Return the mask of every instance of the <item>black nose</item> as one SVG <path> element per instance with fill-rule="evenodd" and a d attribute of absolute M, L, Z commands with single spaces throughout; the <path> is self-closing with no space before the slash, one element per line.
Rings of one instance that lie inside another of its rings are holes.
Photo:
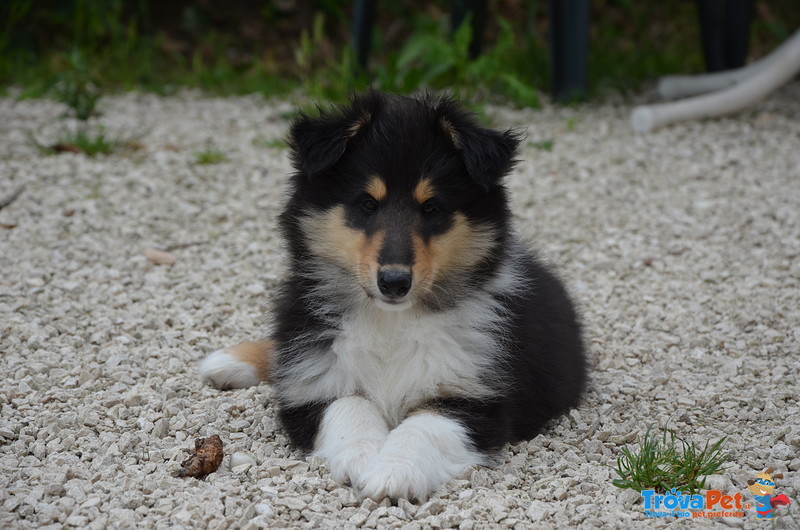
<path fill-rule="evenodd" d="M 393 268 L 379 271 L 378 276 L 378 286 L 381 293 L 392 298 L 400 298 L 405 296 L 410 290 L 412 283 L 412 276 L 410 271 Z"/>

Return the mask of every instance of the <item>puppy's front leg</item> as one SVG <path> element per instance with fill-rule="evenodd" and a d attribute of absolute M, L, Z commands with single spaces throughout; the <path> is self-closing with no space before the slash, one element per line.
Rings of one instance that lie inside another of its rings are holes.
<path fill-rule="evenodd" d="M 424 410 L 411 415 L 391 432 L 381 450 L 368 464 L 366 469 L 356 484 L 361 493 L 375 500 L 385 497 L 415 499 L 422 502 L 442 484 L 460 475 L 471 465 L 485 463 L 486 457 L 474 448 L 467 431 L 459 421 L 432 411 Z"/>
<path fill-rule="evenodd" d="M 389 432 L 387 424 L 377 407 L 368 400 L 358 396 L 348 396 L 336 400 L 328 406 L 324 413 L 315 442 L 315 454 L 325 457 L 328 461 L 332 479 L 337 482 L 355 484 L 369 461 L 375 457 L 383 446 Z"/>

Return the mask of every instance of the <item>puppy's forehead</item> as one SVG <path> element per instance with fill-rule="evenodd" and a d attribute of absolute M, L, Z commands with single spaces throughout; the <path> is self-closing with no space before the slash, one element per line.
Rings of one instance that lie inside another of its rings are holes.
<path fill-rule="evenodd" d="M 420 205 L 434 197 L 438 190 L 436 184 L 443 176 L 455 174 L 460 160 L 454 137 L 455 132 L 451 124 L 418 101 L 403 101 L 383 108 L 372 116 L 371 121 L 363 126 L 345 154 L 349 171 L 360 180 L 359 191 L 364 191 L 377 200 L 412 200 Z"/>
<path fill-rule="evenodd" d="M 390 107 L 375 115 L 370 123 L 360 130 L 369 141 L 390 148 L 397 153 L 403 153 L 407 156 L 420 155 L 428 148 L 456 147 L 453 141 L 454 130 L 452 125 L 446 118 L 434 116 L 431 110 L 414 102 L 410 102 L 410 106 L 402 106 Z"/>

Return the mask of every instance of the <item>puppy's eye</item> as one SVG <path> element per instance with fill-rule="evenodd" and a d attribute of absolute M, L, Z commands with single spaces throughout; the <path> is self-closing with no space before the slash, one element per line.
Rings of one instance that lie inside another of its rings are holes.
<path fill-rule="evenodd" d="M 421 207 L 422 213 L 426 215 L 430 215 L 435 214 L 441 211 L 440 207 L 433 201 L 429 200 L 423 203 Z"/>
<path fill-rule="evenodd" d="M 378 202 L 370 197 L 363 200 L 361 204 L 362 209 L 368 212 L 373 212 L 377 210 L 378 206 Z"/>

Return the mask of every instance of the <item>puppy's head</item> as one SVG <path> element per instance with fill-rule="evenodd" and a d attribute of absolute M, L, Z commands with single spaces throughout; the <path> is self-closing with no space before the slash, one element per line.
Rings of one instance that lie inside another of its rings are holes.
<path fill-rule="evenodd" d="M 425 96 L 418 99 L 386 95 L 373 91 L 354 98 L 350 105 L 314 117 L 302 116 L 293 123 L 290 136 L 295 173 L 291 198 L 282 218 L 282 225 L 296 268 L 313 264 L 313 273 L 342 295 L 372 301 L 385 310 L 401 310 L 419 304 L 440 309 L 469 294 L 469 289 L 490 277 L 503 246 L 508 218 L 507 202 L 501 180 L 511 167 L 519 138 L 512 131 L 500 132 L 483 128 L 451 99 Z"/>

